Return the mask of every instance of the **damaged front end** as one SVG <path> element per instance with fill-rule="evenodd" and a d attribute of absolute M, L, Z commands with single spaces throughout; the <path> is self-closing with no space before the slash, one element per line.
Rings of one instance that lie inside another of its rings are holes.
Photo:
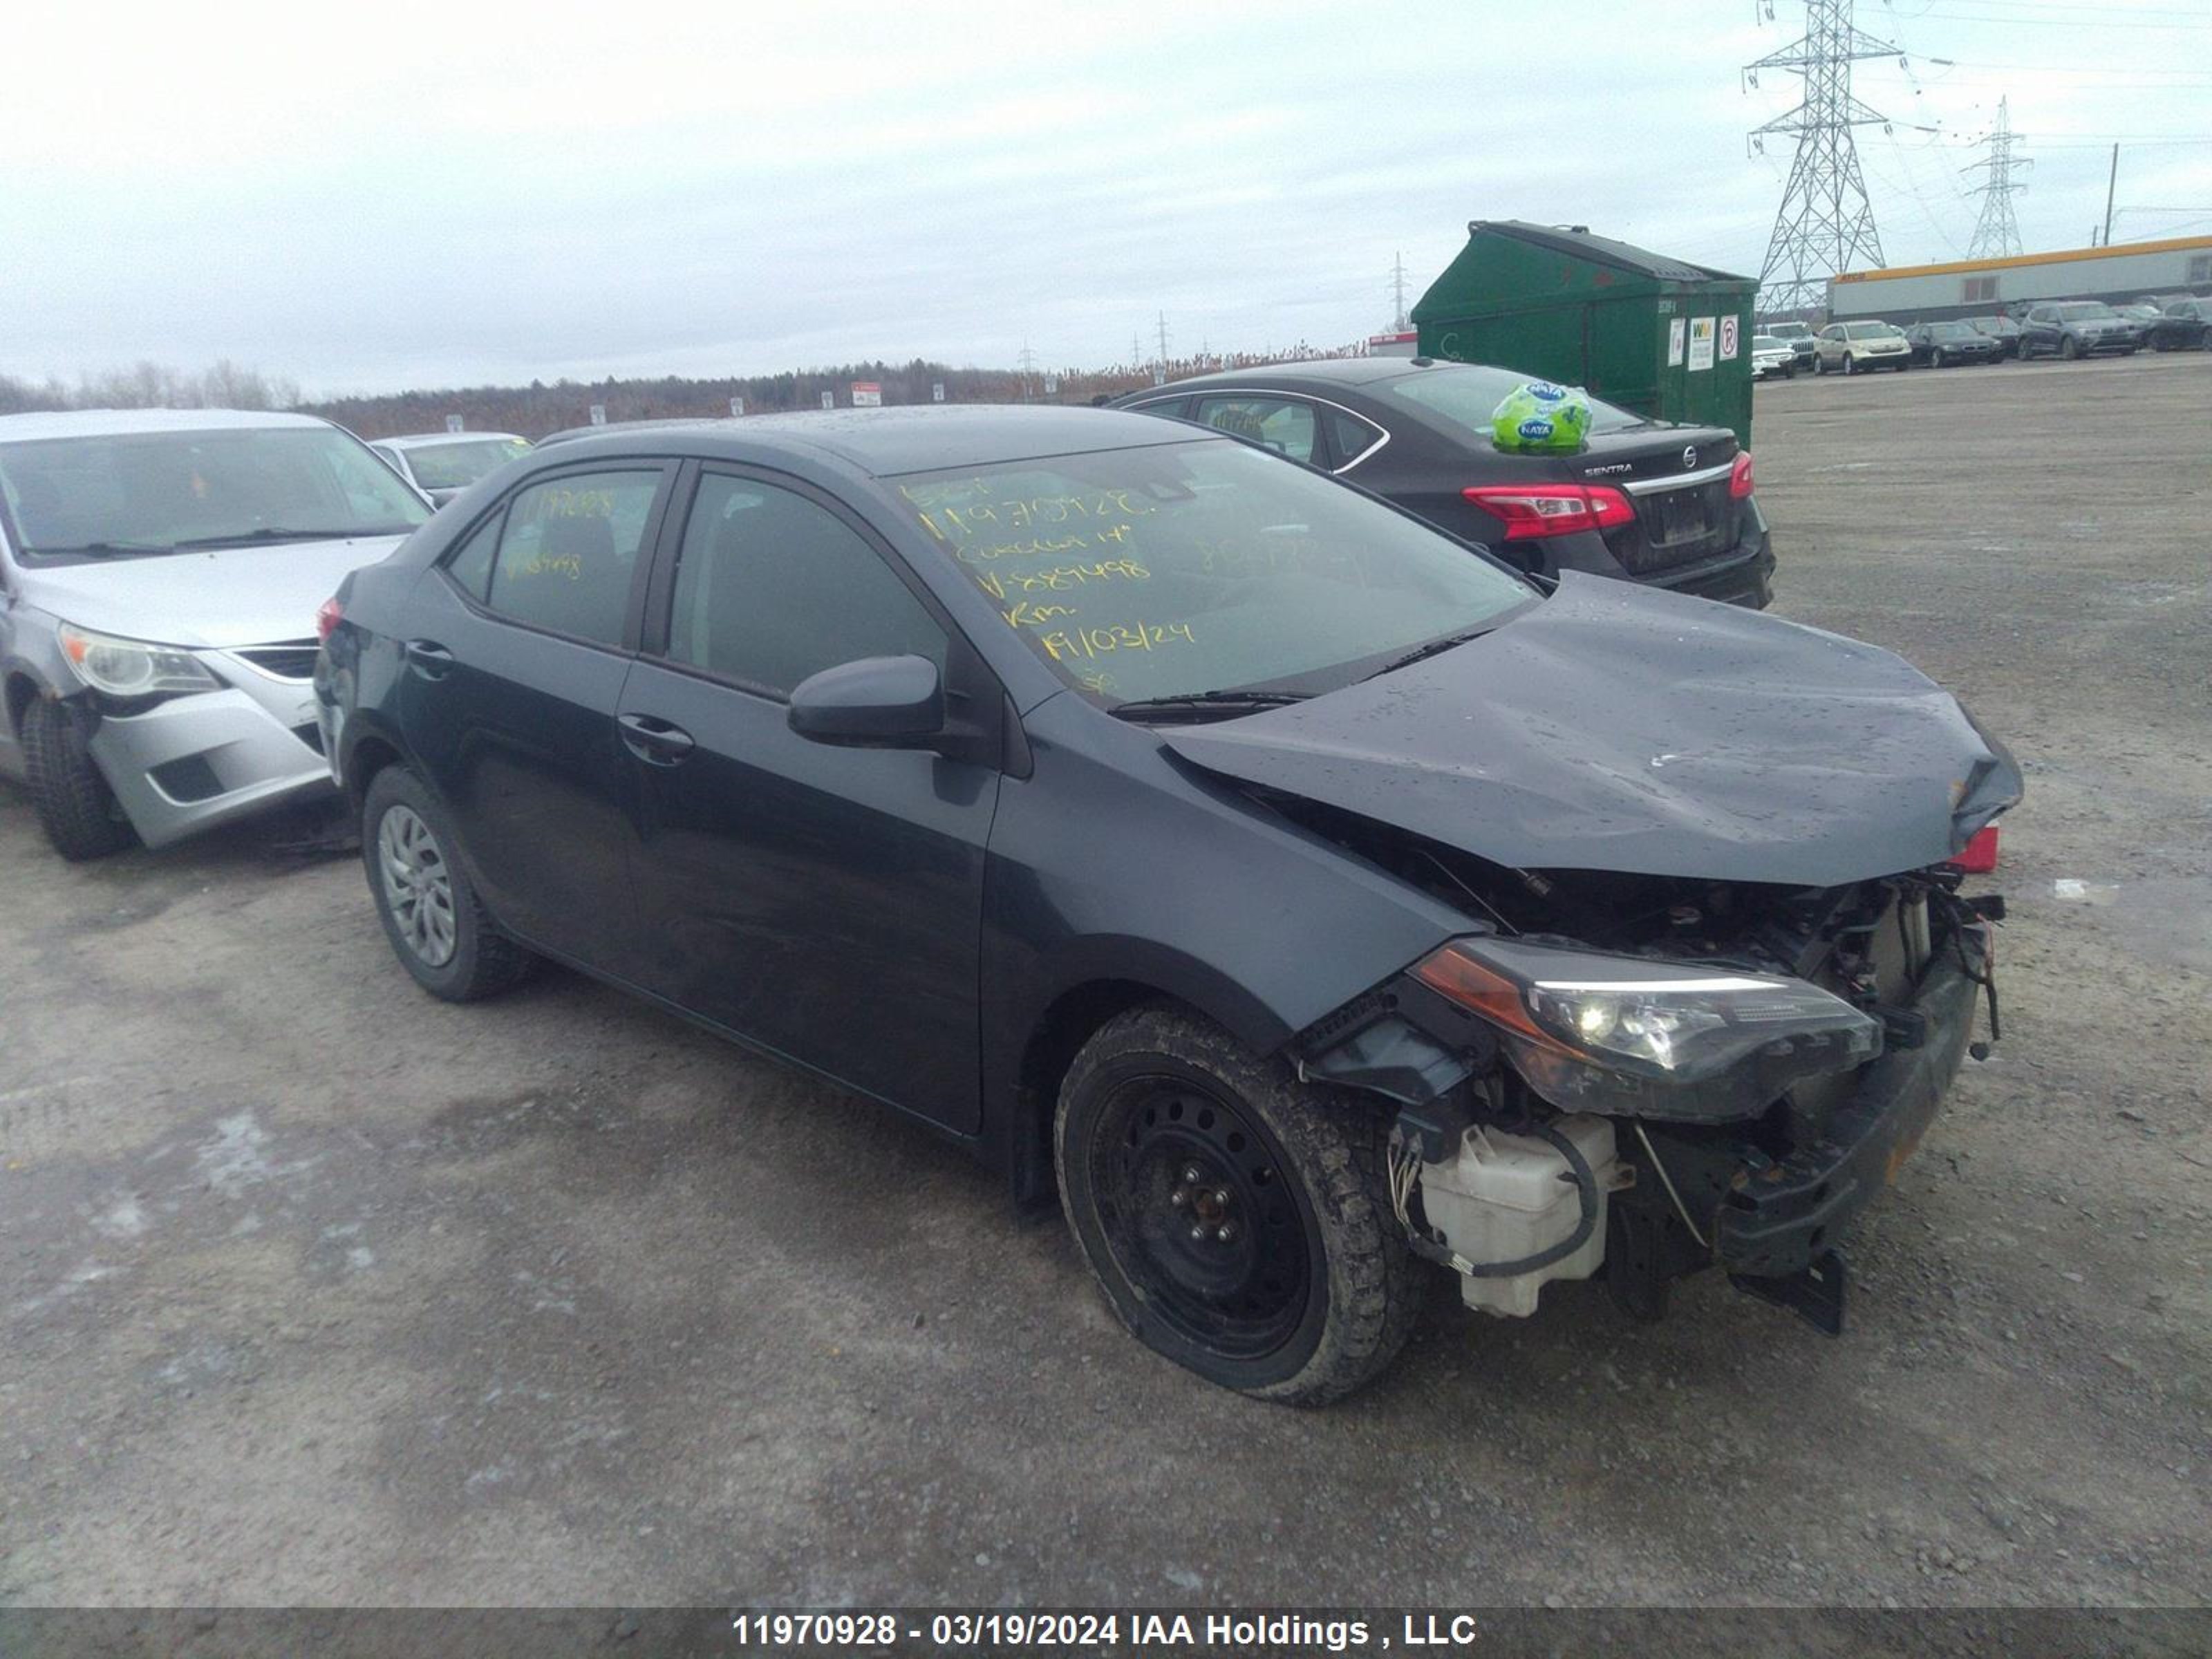
<path fill-rule="evenodd" d="M 1401 1105 L 1391 1144 L 1391 1197 L 1415 1250 L 1459 1272 L 1468 1304 L 1504 1316 L 1532 1314 L 1544 1282 L 1602 1274 L 1621 1306 L 1644 1319 L 1662 1315 L 1672 1279 L 1708 1266 L 1834 1334 L 1844 1316 L 1843 1234 L 1917 1146 L 1972 1042 L 1977 1000 L 1985 1000 L 1997 1035 L 1990 936 L 2002 901 L 1960 895 L 1959 873 L 1944 866 L 1816 889 L 1578 872 L 1511 872 L 1413 837 L 1276 803 L 1459 904 L 1471 929 L 1298 1036 L 1294 1051 L 1303 1075 L 1390 1097 Z"/>

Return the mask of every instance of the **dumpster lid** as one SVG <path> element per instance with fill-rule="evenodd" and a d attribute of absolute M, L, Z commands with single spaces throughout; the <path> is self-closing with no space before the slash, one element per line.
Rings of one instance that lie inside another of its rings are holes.
<path fill-rule="evenodd" d="M 1468 225 L 1470 237 L 1486 233 L 1508 237 L 1568 256 L 1663 281 L 1698 282 L 1715 279 L 1748 282 L 1752 278 L 1697 265 L 1607 238 L 1595 235 L 1583 229 L 1540 225 L 1521 221 L 1474 221 Z"/>

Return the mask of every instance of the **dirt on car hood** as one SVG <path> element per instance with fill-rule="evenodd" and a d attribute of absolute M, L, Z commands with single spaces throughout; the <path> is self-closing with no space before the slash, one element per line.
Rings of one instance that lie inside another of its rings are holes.
<path fill-rule="evenodd" d="M 1161 733 L 1176 755 L 1208 772 L 1382 822 L 1501 865 L 1522 869 L 1575 869 L 1824 887 L 1925 866 L 1954 855 L 1975 830 L 2020 798 L 2021 778 L 2010 753 L 1979 729 L 1952 696 L 1890 652 L 1778 618 L 1605 579 L 1570 574 L 1554 595 L 1487 635 L 1396 672 L 1300 703 L 1226 722 Z"/>

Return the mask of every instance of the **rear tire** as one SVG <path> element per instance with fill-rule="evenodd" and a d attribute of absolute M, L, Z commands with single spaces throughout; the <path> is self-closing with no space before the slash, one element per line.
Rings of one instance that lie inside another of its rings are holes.
<path fill-rule="evenodd" d="M 423 988 L 443 1000 L 462 1003 L 495 995 L 528 978 L 539 959 L 501 931 L 454 854 L 459 843 L 442 810 L 419 778 L 403 765 L 391 765 L 375 774 L 367 793 L 362 820 L 362 851 L 369 886 L 388 940 L 402 964 Z"/>
<path fill-rule="evenodd" d="M 133 846 L 137 838 L 89 751 L 85 719 L 75 709 L 57 701 L 40 696 L 25 708 L 20 734 L 25 761 L 26 781 L 40 823 L 55 850 L 67 860 L 82 862 L 109 855 Z"/>
<path fill-rule="evenodd" d="M 1158 1006 L 1130 1011 L 1105 1024 L 1079 1051 L 1061 1087 L 1054 1125 L 1054 1163 L 1066 1215 L 1075 1241 L 1115 1314 L 1139 1340 L 1212 1382 L 1266 1401 L 1316 1406 L 1349 1394 L 1388 1367 L 1409 1334 L 1423 1286 L 1387 1192 L 1387 1119 L 1359 1097 L 1299 1081 L 1280 1060 L 1261 1060 L 1218 1026 L 1179 1009 Z"/>

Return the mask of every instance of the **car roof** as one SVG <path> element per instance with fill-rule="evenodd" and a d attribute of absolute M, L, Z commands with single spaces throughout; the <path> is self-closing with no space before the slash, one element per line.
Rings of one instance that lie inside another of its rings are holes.
<path fill-rule="evenodd" d="M 380 438 L 370 441 L 398 449 L 403 449 L 453 442 L 483 440 L 512 441 L 526 441 L 518 434 L 501 431 L 469 430 L 458 433 L 441 432 L 414 434 Z"/>
<path fill-rule="evenodd" d="M 1249 385 L 1257 380 L 1310 385 L 1317 390 L 1333 386 L 1364 386 L 1420 374 L 1477 368 L 1510 373 L 1496 365 L 1458 363 L 1422 357 L 1371 356 L 1307 360 L 1229 370 L 1176 380 L 1164 386 L 1124 395 L 1133 400 L 1149 396 L 1164 396 L 1217 386 Z"/>
<path fill-rule="evenodd" d="M 668 453 L 748 460 L 776 457 L 827 458 L 877 477 L 1036 459 L 1059 455 L 1214 440 L 1200 429 L 1164 423 L 1153 416 L 1087 406 L 967 404 L 911 406 L 858 410 L 806 411 L 675 423 L 653 428 L 611 429 L 560 444 L 561 457 Z"/>
<path fill-rule="evenodd" d="M 280 428 L 329 428 L 331 423 L 315 416 L 287 412 L 221 410 L 125 409 L 120 410 L 86 410 L 0 416 L 0 442 L 27 441 L 64 437 L 118 435 L 152 432 Z"/>

